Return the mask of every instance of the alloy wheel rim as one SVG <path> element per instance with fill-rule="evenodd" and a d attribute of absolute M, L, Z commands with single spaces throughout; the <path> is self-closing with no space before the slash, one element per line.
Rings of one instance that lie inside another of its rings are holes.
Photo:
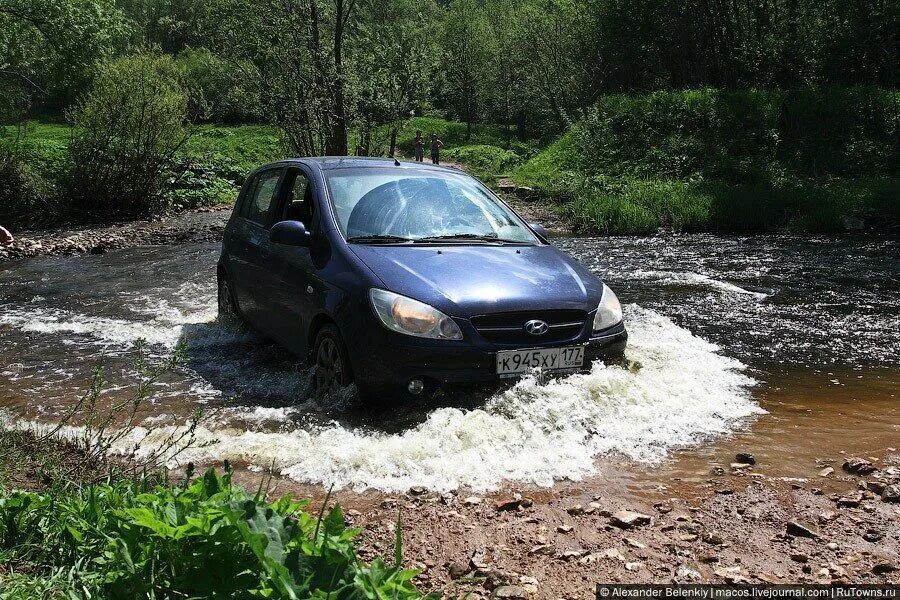
<path fill-rule="evenodd" d="M 219 289 L 219 304 L 222 314 L 228 317 L 233 317 L 235 313 L 231 298 L 230 292 L 228 286 L 227 280 L 223 280 Z"/>
<path fill-rule="evenodd" d="M 326 338 L 321 341 L 317 354 L 316 363 L 316 380 L 318 392 L 329 392 L 334 391 L 341 387 L 343 376 L 343 365 L 337 345 L 331 338 Z"/>

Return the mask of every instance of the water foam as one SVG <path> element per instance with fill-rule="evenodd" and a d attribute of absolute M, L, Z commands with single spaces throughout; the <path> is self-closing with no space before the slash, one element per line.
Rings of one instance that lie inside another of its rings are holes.
<path fill-rule="evenodd" d="M 639 269 L 628 273 L 635 279 L 647 279 L 659 281 L 668 284 L 708 287 L 721 292 L 751 296 L 758 300 L 766 299 L 770 294 L 746 289 L 732 283 L 720 280 L 698 273 L 689 271 L 683 272 L 651 270 L 643 270 Z"/>
<path fill-rule="evenodd" d="M 448 407 L 433 410 L 419 425 L 391 434 L 369 427 L 350 427 L 336 423 L 303 427 L 292 425 L 297 409 L 230 408 L 225 419 L 198 429 L 196 445 L 177 458 L 181 462 L 209 463 L 227 459 L 241 464 L 275 464 L 282 474 L 297 481 L 396 491 L 418 484 L 439 491 L 465 486 L 480 490 L 494 489 L 508 479 L 547 487 L 559 479 L 578 479 L 597 472 L 596 457 L 611 451 L 642 462 L 658 462 L 673 448 L 687 446 L 730 431 L 745 418 L 763 412 L 750 398 L 751 381 L 740 362 L 721 355 L 717 347 L 687 332 L 656 312 L 629 305 L 628 318 L 631 336 L 626 356 L 641 367 L 594 365 L 590 373 L 570 376 L 541 385 L 533 379 L 522 380 L 512 388 L 489 399 L 483 407 L 471 410 Z M 122 440 L 119 451 L 128 451 L 145 436 L 144 449 L 169 436 L 176 427 L 169 426 L 150 431 L 139 428 L 130 439 Z M 261 420 L 284 422 L 281 431 L 248 430 L 246 424 Z"/>

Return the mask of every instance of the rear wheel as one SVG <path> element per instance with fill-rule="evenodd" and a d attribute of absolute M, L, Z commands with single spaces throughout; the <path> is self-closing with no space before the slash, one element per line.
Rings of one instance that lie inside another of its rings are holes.
<path fill-rule="evenodd" d="M 224 274 L 219 277 L 218 284 L 218 311 L 219 317 L 229 321 L 237 321 L 239 316 L 227 275 Z"/>
<path fill-rule="evenodd" d="M 322 327 L 316 338 L 313 355 L 315 370 L 315 381 L 317 395 L 323 395 L 333 393 L 353 382 L 353 376 L 346 348 L 338 329 L 333 325 L 329 324 Z"/>

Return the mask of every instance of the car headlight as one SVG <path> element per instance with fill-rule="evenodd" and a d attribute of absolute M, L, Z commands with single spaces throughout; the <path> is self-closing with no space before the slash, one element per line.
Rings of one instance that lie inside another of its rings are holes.
<path fill-rule="evenodd" d="M 615 293 L 605 284 L 603 284 L 602 296 L 593 323 L 593 331 L 596 332 L 610 327 L 619 323 L 623 318 L 621 305 Z"/>
<path fill-rule="evenodd" d="M 384 326 L 391 330 L 408 335 L 420 337 L 438 339 L 459 340 L 463 339 L 462 333 L 455 321 L 436 309 L 422 302 L 384 290 L 372 288 L 369 293 L 371 304 Z"/>

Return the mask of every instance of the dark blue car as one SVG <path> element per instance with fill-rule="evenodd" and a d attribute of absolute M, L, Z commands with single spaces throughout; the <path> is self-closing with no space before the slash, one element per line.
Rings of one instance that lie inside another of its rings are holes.
<path fill-rule="evenodd" d="M 393 398 L 430 392 L 441 386 L 519 377 L 530 372 L 568 373 L 589 368 L 592 361 L 622 356 L 627 338 L 620 305 L 614 293 L 589 270 L 548 243 L 543 227 L 528 224 L 480 182 L 458 170 L 390 160 L 351 158 L 313 158 L 282 161 L 261 167 L 247 178 L 226 229 L 218 268 L 219 312 L 227 317 L 240 317 L 315 366 L 316 386 L 321 393 L 355 382 L 362 398 Z"/>

